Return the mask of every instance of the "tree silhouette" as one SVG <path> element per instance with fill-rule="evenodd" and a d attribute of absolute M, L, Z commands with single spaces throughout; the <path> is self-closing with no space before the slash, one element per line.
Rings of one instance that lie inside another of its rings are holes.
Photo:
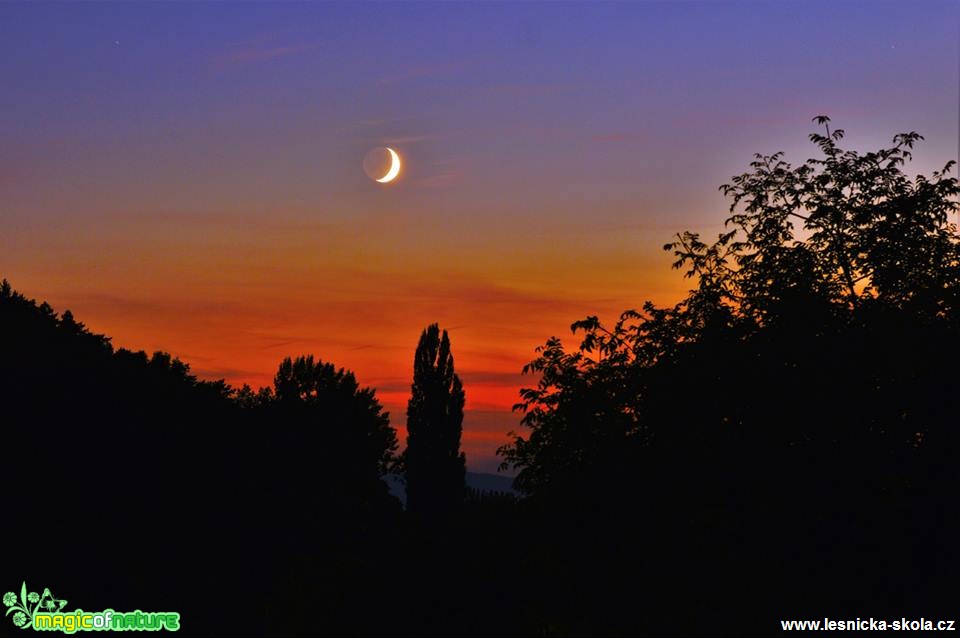
<path fill-rule="evenodd" d="M 281 362 L 275 375 L 273 391 L 261 390 L 259 395 L 265 402 L 274 402 L 278 414 L 282 414 L 291 439 L 304 444 L 293 445 L 289 453 L 330 459 L 349 459 L 348 467 L 377 479 L 391 470 L 395 460 L 394 455 L 398 445 L 395 431 L 389 424 L 389 414 L 385 413 L 372 388 L 361 388 L 352 372 L 318 360 L 309 355 L 292 359 L 288 357 Z M 241 400 L 248 400 L 247 390 Z M 304 464 L 308 467 L 314 466 L 316 462 Z"/>
<path fill-rule="evenodd" d="M 50 305 L 29 300 L 0 279 L 0 432 L 4 446 L 0 481 L 5 487 L 7 524 L 0 533 L 10 573 L 42 572 L 59 593 L 77 592 L 133 610 L 148 600 L 158 608 L 178 609 L 198 634 L 214 637 L 240 635 L 252 622 L 284 634 L 381 635 L 420 631 L 463 623 L 462 598 L 489 596 L 487 583 L 502 567 L 487 558 L 500 553 L 491 547 L 458 567 L 440 547 L 455 543 L 473 546 L 515 536 L 510 498 L 477 497 L 428 534 L 404 514 L 380 476 L 391 467 L 397 438 L 373 390 L 361 387 L 352 373 L 309 356 L 282 360 L 270 388 L 233 390 L 221 382 L 198 381 L 185 363 L 163 352 L 145 353 L 113 348 L 108 337 L 91 332 L 69 310 L 58 315 Z M 433 585 L 398 592 L 395 575 L 430 572 Z M 243 599 L 244 617 L 224 620 L 215 612 Z M 490 635 L 501 615 L 470 623 L 484 628 L 468 635 Z M 424 596 L 435 602 L 438 612 L 409 614 Z M 96 574 L 85 568 L 87 555 L 100 555 Z M 444 539 L 462 513 L 470 520 Z M 139 552 L 150 560 L 131 562 L 128 557 Z M 64 516 L 73 528 L 64 533 Z M 495 602 L 509 600 L 505 591 Z"/>
<path fill-rule="evenodd" d="M 586 545 L 595 550 L 590 563 L 570 568 L 570 580 L 596 583 L 620 571 L 645 577 L 630 594 L 654 607 L 683 607 L 691 622 L 737 609 L 737 599 L 719 591 L 731 585 L 766 582 L 780 599 L 759 593 L 753 607 L 807 610 L 854 605 L 945 608 L 952 603 L 931 584 L 960 562 L 953 538 L 960 532 L 960 516 L 943 506 L 960 487 L 960 438 L 952 399 L 960 350 L 960 237 L 948 216 L 957 210 L 958 182 L 947 174 L 954 162 L 928 176 L 907 177 L 903 169 L 920 137 L 916 132 L 896 135 L 891 146 L 866 154 L 840 148 L 843 134 L 822 117 L 811 137 L 819 156 L 794 167 L 779 154 L 755 156 L 749 170 L 721 188 L 732 200 L 724 231 L 711 243 L 687 231 L 665 246 L 695 285 L 677 305 L 625 311 L 612 326 L 592 316 L 571 325 L 580 343 L 571 349 L 556 337 L 549 339 L 524 370 L 540 375 L 535 387 L 523 389 L 519 405 L 525 430 L 500 450 L 505 465 L 520 469 L 515 483 L 544 514 L 538 534 L 555 533 L 551 552 L 576 558 Z M 588 607 L 594 591 L 583 588 L 564 597 Z M 919 564 L 925 565 L 920 586 L 902 584 Z M 737 578 L 723 584 L 712 575 L 737 573 Z M 593 603 L 609 610 L 609 591 Z M 550 614 L 575 622 L 560 606 Z M 682 580 L 675 578 L 678 563 L 689 573 Z M 846 576 L 824 581 L 825 571 Z"/>
<path fill-rule="evenodd" d="M 875 445 L 911 446 L 919 434 L 946 423 L 930 416 L 936 401 L 918 378 L 930 379 L 956 341 L 944 337 L 960 326 L 960 241 L 947 216 L 956 209 L 957 180 L 946 175 L 954 163 L 928 177 L 907 178 L 902 169 L 920 135 L 911 132 L 895 136 L 891 147 L 863 154 L 838 147 L 844 131 L 830 129 L 828 117 L 814 118 L 825 130 L 809 136 L 822 155 L 794 168 L 778 154 L 756 155 L 750 170 L 720 188 L 732 199 L 726 230 L 711 245 L 687 231 L 665 246 L 697 286 L 672 309 L 645 304 L 643 313 L 629 310 L 609 329 L 594 316 L 572 324 L 573 331 L 584 333 L 579 348 L 568 352 L 558 338 L 549 339 L 524 371 L 541 374 L 538 387 L 522 390 L 519 408 L 531 433 L 500 449 L 506 464 L 519 468 L 518 485 L 529 493 L 628 467 L 637 450 L 658 440 L 663 445 L 700 449 L 729 436 L 758 445 L 762 441 L 800 447 L 855 440 L 860 450 Z M 799 409 L 778 417 L 777 427 L 763 426 L 778 402 L 790 404 L 790 394 L 807 391 L 829 410 L 814 417 Z M 927 357 L 924 370 L 917 369 L 917 356 Z M 697 396 L 695 404 L 684 404 L 684 394 Z M 905 345 L 903 349 L 890 342 L 893 336 Z M 877 353 L 889 359 L 881 366 Z"/>
<path fill-rule="evenodd" d="M 682 232 L 666 248 L 694 285 L 679 304 L 625 312 L 610 326 L 593 315 L 573 324 L 576 348 L 550 337 L 524 369 L 539 380 L 520 394 L 525 432 L 500 450 L 525 499 L 464 489 L 465 456 L 460 452 L 464 398 L 446 334 L 433 324 L 421 336 L 415 357 L 404 466 L 411 517 L 404 514 L 381 476 L 396 469 L 396 435 L 372 388 L 362 388 L 352 373 L 310 356 L 283 359 L 270 388 L 233 390 L 222 381 L 201 381 L 170 354 L 119 350 L 72 315 L 35 302 L 0 281 L 0 419 L 5 455 L 0 474 L 12 523 L 1 534 L 10 573 L 45 572 L 57 587 L 133 609 L 145 599 L 182 612 L 200 634 L 241 635 L 253 620 L 284 634 L 384 635 L 389 632 L 432 634 L 461 626 L 465 635 L 701 635 L 750 622 L 780 626 L 757 615 L 811 619 L 826 610 L 879 609 L 947 618 L 955 611 L 955 592 L 943 586 L 960 568 L 960 511 L 953 507 L 960 484 L 960 437 L 952 398 L 960 349 L 960 238 L 949 220 L 959 188 L 946 170 L 909 179 L 903 171 L 918 134 L 898 135 L 890 147 L 864 155 L 839 148 L 843 134 L 818 117 L 817 158 L 793 168 L 779 154 L 761 155 L 723 190 L 732 200 L 726 228 L 713 242 Z M 250 613 L 226 622 L 216 611 L 242 598 Z M 479 619 L 461 600 L 481 598 L 498 612 Z M 395 589 L 396 574 L 416 572 L 423 587 Z M 150 560 L 130 563 L 129 556 L 146 549 Z M 83 556 L 101 557 L 92 576 Z M 511 588 L 491 586 L 509 573 Z"/>
<path fill-rule="evenodd" d="M 372 564 L 383 560 L 390 543 L 383 538 L 393 526 L 392 516 L 400 514 L 400 503 L 390 495 L 382 476 L 393 468 L 397 437 L 373 389 L 360 386 L 353 372 L 307 355 L 283 359 L 277 369 L 272 388 L 262 388 L 256 393 L 245 387 L 237 395 L 238 402 L 246 407 L 248 430 L 257 434 L 249 443 L 252 458 L 262 461 L 252 472 L 257 491 L 257 511 L 270 513 L 265 525 L 267 541 L 257 555 L 270 582 L 278 583 L 275 592 L 289 602 L 282 607 L 267 605 L 264 611 L 268 623 L 286 633 L 296 633 L 306 626 L 323 634 L 355 622 L 377 580 Z"/>
<path fill-rule="evenodd" d="M 448 511 L 463 499 L 465 475 L 465 456 L 460 450 L 465 394 L 460 380 L 454 369 L 454 363 L 447 331 L 441 333 L 438 324 L 432 324 L 422 332 L 415 354 L 412 394 L 407 411 L 407 448 L 404 454 L 407 498 L 407 507 L 411 511 L 433 515 Z"/>

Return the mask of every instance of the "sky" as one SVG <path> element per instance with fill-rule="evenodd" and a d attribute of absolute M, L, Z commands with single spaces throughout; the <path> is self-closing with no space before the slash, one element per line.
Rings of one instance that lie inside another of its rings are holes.
<path fill-rule="evenodd" d="M 592 313 L 608 320 L 649 300 L 662 305 L 676 303 L 689 287 L 661 247 L 679 230 L 718 234 L 728 209 L 718 186 L 747 169 L 753 153 L 783 151 L 794 164 L 813 156 L 811 117 L 827 113 L 855 150 L 877 149 L 898 132 L 915 130 L 926 137 L 910 170 L 928 173 L 958 156 L 960 2 L 723 2 L 579 3 L 0 3 L 0 275 L 29 297 L 50 301 L 123 347 L 173 353 L 202 378 L 267 386 L 283 357 L 309 353 L 354 371 L 362 384 L 376 388 L 402 438 L 415 346 L 422 328 L 435 321 L 448 330 L 467 395 L 463 442 L 470 470 L 496 471 L 495 450 L 520 423 L 512 408 L 520 387 L 536 382 L 519 372 L 552 334 L 574 345 L 569 324 Z M 391 146 L 404 158 L 397 181 L 379 185 L 363 173 L 363 157 L 377 146 Z"/>

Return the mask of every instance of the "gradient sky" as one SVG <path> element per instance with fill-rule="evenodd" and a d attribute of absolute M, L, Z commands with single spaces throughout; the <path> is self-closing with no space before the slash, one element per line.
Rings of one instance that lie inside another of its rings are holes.
<path fill-rule="evenodd" d="M 675 303 L 688 287 L 660 247 L 681 229 L 718 233 L 727 207 L 717 187 L 746 168 L 752 153 L 782 150 L 796 163 L 812 155 L 810 118 L 828 113 L 855 149 L 876 148 L 900 131 L 916 130 L 927 137 L 911 169 L 926 173 L 957 157 L 960 2 L 647 3 L 572 4 L 0 3 L 0 274 L 27 295 L 73 311 L 93 330 L 113 335 L 115 346 L 172 352 L 203 378 L 225 378 L 232 384 L 268 385 L 281 357 L 309 353 L 354 370 L 363 384 L 375 386 L 402 433 L 415 347 L 421 328 L 435 320 L 448 329 L 468 395 L 464 442 L 471 470 L 490 471 L 497 465 L 492 453 L 519 419 L 508 411 L 524 381 L 518 371 L 549 335 L 569 336 L 569 323 L 590 313 L 607 318 L 644 302 Z M 388 187 L 374 183 L 361 170 L 367 150 L 389 144 L 405 157 L 402 177 Z"/>

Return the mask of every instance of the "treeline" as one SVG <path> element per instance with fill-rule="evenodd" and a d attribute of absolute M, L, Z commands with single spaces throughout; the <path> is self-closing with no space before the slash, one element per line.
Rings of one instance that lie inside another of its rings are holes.
<path fill-rule="evenodd" d="M 519 396 L 523 430 L 499 451 L 525 498 L 481 496 L 466 489 L 460 444 L 464 399 L 448 336 L 435 325 L 424 330 L 417 347 L 404 453 L 373 390 L 361 387 L 352 373 L 308 356 L 281 361 L 272 387 L 257 390 L 198 380 L 175 358 L 119 350 L 72 318 L 0 286 L 0 394 L 8 520 L 4 534 L 6 572 L 70 599 L 71 607 L 178 610 L 199 635 L 492 635 L 547 636 L 734 635 L 779 631 L 779 618 L 950 616 L 960 528 L 957 418 L 952 400 L 960 348 L 960 238 L 950 221 L 960 190 L 948 170 L 910 179 L 903 170 L 920 135 L 899 134 L 889 148 L 862 154 L 840 148 L 843 133 L 818 117 L 824 132 L 810 135 L 820 155 L 794 168 L 779 155 L 757 155 L 749 170 L 722 188 L 732 203 L 724 231 L 712 242 L 686 231 L 667 246 L 694 286 L 675 307 L 643 306 L 607 326 L 594 316 L 574 323 L 575 347 L 551 337 L 526 369 L 537 381 Z M 409 511 L 386 492 L 385 473 L 406 475 Z"/>
<path fill-rule="evenodd" d="M 373 389 L 361 387 L 351 372 L 306 355 L 280 362 L 272 386 L 256 390 L 196 379 L 186 364 L 160 351 L 152 355 L 113 348 L 109 337 L 91 332 L 68 311 L 59 316 L 49 305 L 29 299 L 0 282 L 0 403 L 4 457 L 2 475 L 10 521 L 0 536 L 9 556 L 5 573 L 68 598 L 72 607 L 181 611 L 189 635 L 290 635 L 326 631 L 338 635 L 387 631 L 401 625 L 437 627 L 461 614 L 461 596 L 472 585 L 485 597 L 483 581 L 459 582 L 459 543 L 484 531 L 462 523 L 472 510 L 496 511 L 515 502 L 511 497 L 475 493 L 464 486 L 465 457 L 460 449 L 465 391 L 454 369 L 449 336 L 435 324 L 425 329 L 416 348 L 406 450 L 400 455 L 396 432 Z M 383 477 L 390 472 L 406 477 L 407 511 L 389 492 Z M 427 574 L 439 574 L 417 589 L 397 586 L 397 573 Z M 456 543 L 442 533 L 455 516 L 464 532 Z M 411 602 L 418 596 L 430 598 L 437 609 L 427 614 Z"/>

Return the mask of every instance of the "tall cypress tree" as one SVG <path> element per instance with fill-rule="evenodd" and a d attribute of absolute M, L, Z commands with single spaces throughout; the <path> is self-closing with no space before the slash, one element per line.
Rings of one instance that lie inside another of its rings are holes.
<path fill-rule="evenodd" d="M 412 394 L 407 411 L 407 447 L 405 454 L 407 506 L 410 511 L 432 515 L 441 514 L 452 509 L 462 500 L 465 482 L 465 456 L 460 450 L 465 395 L 460 379 L 455 373 L 449 338 L 445 329 L 441 334 L 438 324 L 432 324 L 422 332 L 415 355 Z"/>

